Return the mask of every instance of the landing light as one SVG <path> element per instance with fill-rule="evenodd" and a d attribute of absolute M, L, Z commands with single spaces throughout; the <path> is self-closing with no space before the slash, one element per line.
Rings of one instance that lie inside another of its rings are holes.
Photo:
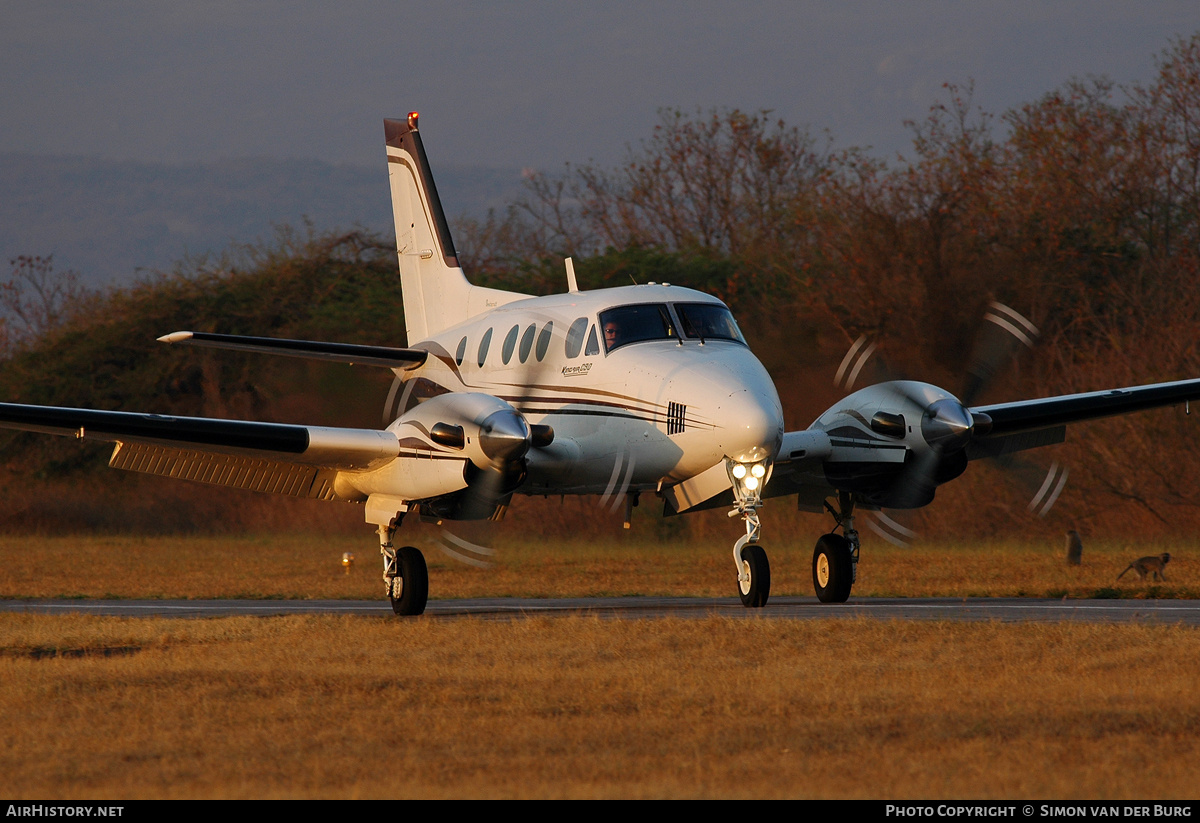
<path fill-rule="evenodd" d="M 735 497 L 739 506 L 746 505 L 758 505 L 758 500 L 761 489 L 765 486 L 770 470 L 769 461 L 753 462 L 739 462 L 731 458 L 727 458 L 727 466 Z"/>

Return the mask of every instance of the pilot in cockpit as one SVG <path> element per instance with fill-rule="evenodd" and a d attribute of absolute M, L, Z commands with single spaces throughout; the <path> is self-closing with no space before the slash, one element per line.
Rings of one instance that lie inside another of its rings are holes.
<path fill-rule="evenodd" d="M 620 329 L 618 324 L 615 320 L 610 318 L 605 321 L 603 327 L 605 341 L 606 351 L 611 351 L 620 344 Z"/>

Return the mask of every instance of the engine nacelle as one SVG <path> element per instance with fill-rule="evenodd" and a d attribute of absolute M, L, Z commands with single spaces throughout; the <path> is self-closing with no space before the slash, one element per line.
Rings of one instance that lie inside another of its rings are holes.
<path fill-rule="evenodd" d="M 914 381 L 895 381 L 867 387 L 842 399 L 818 418 L 811 428 L 824 431 L 829 437 L 833 452 L 825 462 L 826 480 L 837 489 L 853 492 L 867 505 L 891 508 L 918 508 L 932 501 L 936 487 L 961 475 L 968 463 L 965 448 L 974 433 L 976 421 L 952 393 L 933 385 Z"/>
<path fill-rule="evenodd" d="M 403 452 L 407 444 L 415 448 L 465 458 L 480 469 L 490 469 L 521 460 L 534 442 L 534 432 L 523 416 L 510 404 L 494 396 L 480 393 L 456 392 L 430 398 L 408 410 L 388 428 L 399 438 Z"/>

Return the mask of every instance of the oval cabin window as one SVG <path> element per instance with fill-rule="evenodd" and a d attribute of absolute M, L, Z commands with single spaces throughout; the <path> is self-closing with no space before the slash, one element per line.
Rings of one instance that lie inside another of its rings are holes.
<path fill-rule="evenodd" d="M 493 331 L 490 327 L 484 334 L 479 346 L 477 362 L 481 368 L 485 363 Z"/>
<path fill-rule="evenodd" d="M 502 348 L 502 361 L 506 366 L 510 362 L 515 349 L 519 328 L 518 326 L 513 326 L 506 336 Z"/>

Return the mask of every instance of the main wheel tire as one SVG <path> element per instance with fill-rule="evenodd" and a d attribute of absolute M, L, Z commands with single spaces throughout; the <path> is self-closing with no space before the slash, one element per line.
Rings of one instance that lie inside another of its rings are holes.
<path fill-rule="evenodd" d="M 813 557 L 813 578 L 814 588 L 819 601 L 827 603 L 843 603 L 848 599 L 853 582 L 853 565 L 849 543 L 844 537 L 836 534 L 826 534 L 817 541 Z"/>
<path fill-rule="evenodd" d="M 741 548 L 742 570 L 750 579 L 743 581 L 740 576 L 738 582 L 740 599 L 744 606 L 752 608 L 764 607 L 769 599 L 770 583 L 770 570 L 768 558 L 765 551 L 760 545 L 751 544 Z"/>
<path fill-rule="evenodd" d="M 396 549 L 396 558 L 397 576 L 393 584 L 393 594 L 390 599 L 394 613 L 403 616 L 413 616 L 422 614 L 426 606 L 428 595 L 428 575 L 427 566 L 422 553 L 414 547 L 404 546 Z M 400 590 L 399 597 L 395 596 L 395 591 L 398 586 Z"/>

